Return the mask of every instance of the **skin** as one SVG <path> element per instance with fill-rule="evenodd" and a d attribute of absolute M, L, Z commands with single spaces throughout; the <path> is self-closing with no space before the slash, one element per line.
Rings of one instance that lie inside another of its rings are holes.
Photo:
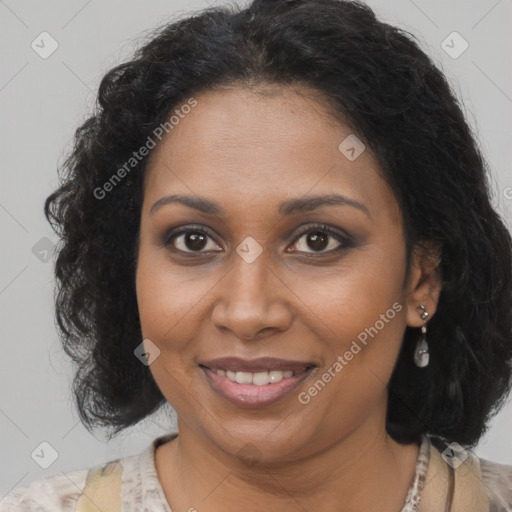
<path fill-rule="evenodd" d="M 321 98 L 304 89 L 267 85 L 264 90 L 235 86 L 196 95 L 198 104 L 153 151 L 147 169 L 142 210 L 136 286 L 143 337 L 152 341 L 161 352 L 150 366 L 153 377 L 178 416 L 179 438 L 157 448 L 155 459 L 158 477 L 173 512 L 194 510 L 202 511 L 318 510 L 347 512 L 365 510 L 400 511 L 413 476 L 419 446 L 398 444 L 386 434 L 387 385 L 397 359 L 406 326 L 420 327 L 423 323 L 416 308 L 421 303 L 433 317 L 439 296 L 438 261 L 419 249 L 413 253 L 411 271 L 406 277 L 405 243 L 400 209 L 369 148 L 351 162 L 337 148 L 351 131 L 343 124 L 334 122 Z M 315 362 L 318 366 L 296 391 L 278 403 L 258 409 L 242 409 L 213 392 L 198 365 L 199 361 L 224 356 L 251 358 L 266 356 Z M 298 392 L 307 391 L 365 329 L 371 326 L 397 302 L 403 307 L 306 406 L 298 401 Z M 277 206 L 287 199 L 339 193 L 364 205 L 368 212 L 349 205 L 330 205 L 284 217 Z M 173 194 L 207 197 L 226 211 L 224 215 L 206 214 L 179 203 L 167 204 L 150 214 L 151 206 L 160 198 Z M 317 222 L 349 234 L 355 242 L 347 245 L 330 236 L 320 250 L 299 229 L 310 225 L 312 233 Z M 165 236 L 193 224 L 213 232 L 197 253 L 182 235 L 165 245 Z M 261 245 L 262 254 L 250 265 L 236 253 L 237 246 L 249 235 Z M 257 462 L 248 464 L 241 455 L 251 444 Z"/>

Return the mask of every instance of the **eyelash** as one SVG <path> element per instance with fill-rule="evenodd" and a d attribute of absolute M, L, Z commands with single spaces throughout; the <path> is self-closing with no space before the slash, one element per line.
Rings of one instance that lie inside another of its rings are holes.
<path fill-rule="evenodd" d="M 350 236 L 342 234 L 325 224 L 316 224 L 308 226 L 299 232 L 294 240 L 293 245 L 297 243 L 303 235 L 317 231 L 327 235 L 333 238 L 340 243 L 340 246 L 334 249 L 328 251 L 308 252 L 301 251 L 302 254 L 323 256 L 322 255 L 335 253 L 353 246 L 353 241 Z M 165 236 L 163 241 L 162 246 L 169 247 L 175 239 L 182 235 L 190 233 L 198 233 L 208 237 L 214 241 L 219 245 L 215 240 L 215 236 L 206 229 L 198 226 L 198 227 L 191 226 L 174 233 L 172 231 L 169 235 Z M 186 255 L 205 254 L 209 251 L 184 251 L 174 248 L 174 250 Z M 221 251 L 212 251 L 216 253 Z"/>

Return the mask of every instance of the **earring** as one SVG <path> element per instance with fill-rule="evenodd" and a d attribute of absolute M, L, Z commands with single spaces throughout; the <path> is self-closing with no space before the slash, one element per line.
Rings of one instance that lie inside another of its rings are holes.
<path fill-rule="evenodd" d="M 420 311 L 420 315 L 425 324 L 421 328 L 421 336 L 417 344 L 414 355 L 414 361 L 417 367 L 426 367 L 429 363 L 429 351 L 427 339 L 426 337 L 427 329 L 426 325 L 429 314 L 426 310 L 425 306 L 421 305 L 416 308 Z"/>

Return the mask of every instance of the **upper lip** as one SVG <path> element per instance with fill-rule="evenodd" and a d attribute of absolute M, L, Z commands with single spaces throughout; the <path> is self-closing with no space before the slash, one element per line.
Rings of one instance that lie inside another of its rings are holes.
<path fill-rule="evenodd" d="M 288 360 L 271 357 L 264 357 L 253 359 L 245 359 L 233 357 L 224 357 L 200 362 L 199 364 L 213 370 L 228 370 L 236 372 L 247 372 L 252 373 L 268 371 L 292 371 L 297 372 L 305 370 L 316 365 L 312 363 L 294 360 Z"/>

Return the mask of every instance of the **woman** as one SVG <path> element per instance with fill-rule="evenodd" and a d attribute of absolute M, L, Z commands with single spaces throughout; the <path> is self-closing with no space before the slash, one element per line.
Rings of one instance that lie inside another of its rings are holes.
<path fill-rule="evenodd" d="M 341 0 L 254 1 L 245 9 L 214 8 L 164 27 L 128 62 L 110 71 L 100 84 L 98 111 L 79 128 L 60 188 L 46 200 L 46 214 L 63 241 L 55 267 L 59 285 L 56 306 L 65 349 L 77 364 L 74 393 L 84 425 L 108 428 L 113 436 L 169 403 L 178 415 L 178 432 L 157 438 L 143 453 L 65 475 L 55 475 L 14 491 L 3 501 L 2 512 L 24 510 L 299 511 L 512 511 L 512 467 L 480 459 L 470 453 L 510 390 L 512 351 L 511 320 L 511 238 L 489 199 L 485 164 L 456 100 L 442 74 L 406 33 L 377 20 L 368 6 Z"/>

